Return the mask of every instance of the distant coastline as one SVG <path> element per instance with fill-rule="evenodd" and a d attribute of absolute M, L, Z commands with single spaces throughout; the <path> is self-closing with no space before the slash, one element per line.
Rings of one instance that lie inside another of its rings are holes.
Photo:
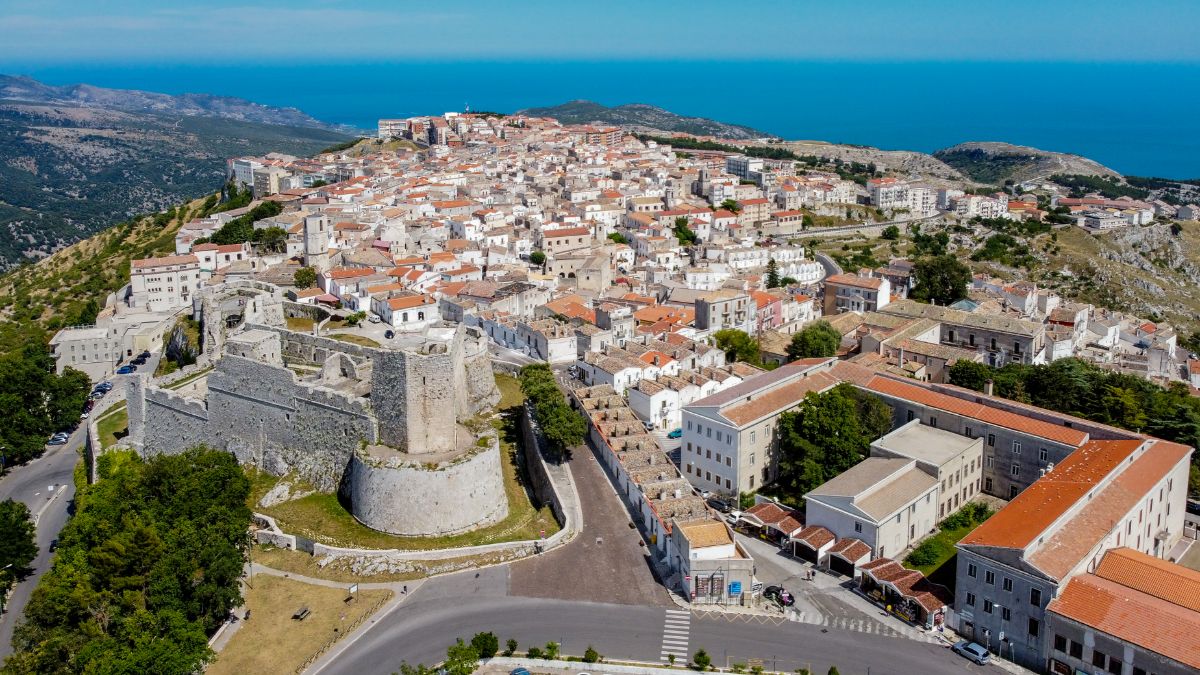
<path fill-rule="evenodd" d="M 966 141 L 1002 141 L 1086 156 L 1124 173 L 1175 178 L 1200 178 L 1200 89 L 1186 85 L 1200 80 L 1200 64 L 988 63 L 904 63 L 741 61 L 711 62 L 618 61 L 610 62 L 462 62 L 235 66 L 58 65 L 35 67 L 0 64 L 0 71 L 25 73 L 52 84 L 83 82 L 100 86 L 238 96 L 269 105 L 295 107 L 323 121 L 371 129 L 379 117 L 421 115 L 471 108 L 510 111 L 588 98 L 604 104 L 647 103 L 678 113 L 753 127 L 790 139 L 805 139 L 930 152 Z"/>

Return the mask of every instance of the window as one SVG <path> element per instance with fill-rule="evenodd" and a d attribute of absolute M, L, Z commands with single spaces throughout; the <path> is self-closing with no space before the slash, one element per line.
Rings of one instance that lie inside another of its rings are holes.
<path fill-rule="evenodd" d="M 692 422 L 693 421 L 689 420 L 687 422 L 687 428 L 690 432 L 692 429 Z"/>
<path fill-rule="evenodd" d="M 1013 464 L 1010 468 L 1010 475 L 1014 477 L 1019 477 L 1020 473 L 1020 464 Z"/>
<path fill-rule="evenodd" d="M 990 571 L 985 571 L 985 583 L 990 585 L 994 585 L 995 581 L 995 576 L 994 572 Z"/>
<path fill-rule="evenodd" d="M 989 432 L 988 437 L 987 444 L 994 447 L 995 445 L 995 435 L 990 433 Z"/>
<path fill-rule="evenodd" d="M 750 453 L 749 462 L 751 466 L 755 465 L 756 461 L 756 453 Z"/>
<path fill-rule="evenodd" d="M 706 480 L 711 481 L 711 472 L 706 471 L 705 474 L 705 478 Z"/>
<path fill-rule="evenodd" d="M 751 444 L 755 443 L 756 441 L 756 431 L 752 430 L 750 434 L 750 440 Z"/>
<path fill-rule="evenodd" d="M 1006 577 L 1003 580 L 1003 590 L 1007 592 L 1012 592 L 1013 586 L 1013 579 Z"/>
<path fill-rule="evenodd" d="M 1097 666 L 1102 668 L 1106 666 L 1107 660 L 1107 655 L 1102 652 L 1095 649 L 1093 650 L 1092 665 Z"/>
<path fill-rule="evenodd" d="M 986 457 L 986 464 L 987 468 L 993 468 L 994 464 L 994 458 L 991 454 Z"/>
<path fill-rule="evenodd" d="M 1074 658 L 1081 660 L 1082 658 L 1083 645 L 1079 643 L 1072 640 L 1069 645 L 1069 655 Z"/>
<path fill-rule="evenodd" d="M 1039 634 L 1040 628 L 1040 623 L 1037 619 L 1031 618 L 1028 621 L 1028 635 L 1036 638 Z"/>
<path fill-rule="evenodd" d="M 731 457 L 727 455 L 725 458 L 725 463 L 727 467 L 731 467 Z"/>
<path fill-rule="evenodd" d="M 1067 639 L 1063 636 L 1055 633 L 1054 638 L 1054 649 L 1059 652 L 1066 653 L 1067 649 Z"/>
<path fill-rule="evenodd" d="M 973 438 L 973 432 L 972 427 L 966 425 L 965 430 L 965 435 L 968 437 Z"/>
<path fill-rule="evenodd" d="M 973 607 L 975 604 L 976 596 L 972 593 L 967 592 L 966 597 L 966 605 Z"/>
<path fill-rule="evenodd" d="M 968 576 L 972 578 L 977 578 L 977 567 L 973 562 L 968 564 L 967 572 Z"/>
<path fill-rule="evenodd" d="M 862 532 L 862 525 L 859 521 L 854 524 L 854 530 L 857 534 Z"/>
<path fill-rule="evenodd" d="M 991 614 L 993 610 L 993 605 L 992 601 L 985 599 L 983 605 L 983 611 L 986 613 Z"/>
<path fill-rule="evenodd" d="M 722 456 L 720 452 L 716 453 L 716 460 L 718 464 L 722 462 Z"/>
<path fill-rule="evenodd" d="M 1011 620 L 1011 610 L 1006 606 L 1002 606 L 1002 618 L 1005 622 Z"/>
<path fill-rule="evenodd" d="M 706 452 L 706 459 L 711 459 L 712 457 L 712 449 L 708 449 L 704 452 Z"/>
<path fill-rule="evenodd" d="M 1108 672 L 1114 675 L 1121 675 L 1123 668 L 1123 662 L 1114 657 L 1110 657 L 1108 664 Z"/>
<path fill-rule="evenodd" d="M 1147 675 L 1147 672 L 1143 669 L 1139 667 L 1135 666 L 1132 671 L 1133 675 Z"/>
<path fill-rule="evenodd" d="M 1041 599 L 1041 591 L 1036 588 L 1030 588 L 1030 604 L 1036 607 L 1040 607 Z"/>
<path fill-rule="evenodd" d="M 910 410 L 908 411 L 907 412 L 906 419 L 911 422 L 914 418 L 915 417 L 914 412 L 915 411 Z"/>
<path fill-rule="evenodd" d="M 687 451 L 687 452 L 691 453 L 692 451 L 692 444 L 689 442 L 688 441 L 686 445 Z"/>
<path fill-rule="evenodd" d="M 991 493 L 993 487 L 992 483 L 992 479 L 990 477 L 985 479 L 985 484 L 984 491 Z"/>
<path fill-rule="evenodd" d="M 934 428 L 937 428 L 937 420 L 936 416 L 931 416 L 929 419 L 929 425 Z"/>
<path fill-rule="evenodd" d="M 725 481 L 725 485 L 726 489 L 731 489 L 731 483 L 730 479 L 726 478 Z"/>
<path fill-rule="evenodd" d="M 1013 454 L 1021 454 L 1021 443 L 1018 441 L 1012 441 L 1012 450 Z"/>
<path fill-rule="evenodd" d="M 1015 485 L 1010 485 L 1010 499 L 1015 498 L 1019 491 L 1018 487 Z"/>
<path fill-rule="evenodd" d="M 706 429 L 706 436 L 711 439 L 713 429 L 710 427 Z"/>

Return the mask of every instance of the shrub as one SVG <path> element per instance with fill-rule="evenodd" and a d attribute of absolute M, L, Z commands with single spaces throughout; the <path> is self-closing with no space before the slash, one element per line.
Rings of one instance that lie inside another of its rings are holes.
<path fill-rule="evenodd" d="M 506 641 L 506 648 L 503 655 L 507 657 L 511 657 L 516 651 L 519 643 L 516 639 L 510 638 Z"/>
<path fill-rule="evenodd" d="M 601 656 L 590 644 L 585 651 L 582 660 L 586 663 L 598 663 L 602 658 Z"/>
<path fill-rule="evenodd" d="M 527 658 L 532 659 L 540 659 L 544 658 L 541 648 L 535 646 L 530 648 L 527 653 Z"/>
<path fill-rule="evenodd" d="M 499 641 L 496 635 L 491 632 L 479 632 L 471 639 L 471 646 L 477 650 L 480 658 L 493 658 L 499 650 Z"/>
<path fill-rule="evenodd" d="M 711 658 L 703 648 L 700 648 L 693 656 L 692 661 L 696 670 L 705 671 L 709 669 L 711 665 Z"/>

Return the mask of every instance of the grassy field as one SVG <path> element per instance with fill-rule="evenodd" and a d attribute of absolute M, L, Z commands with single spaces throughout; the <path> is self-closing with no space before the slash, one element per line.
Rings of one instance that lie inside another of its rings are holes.
<path fill-rule="evenodd" d="M 366 579 L 373 583 L 410 581 L 427 577 L 432 573 L 436 573 L 489 565 L 505 561 L 500 554 L 495 553 L 433 561 L 412 561 L 412 571 L 372 574 L 368 577 L 351 569 L 347 560 L 337 560 L 323 566 L 317 563 L 321 559 L 303 552 L 266 546 L 256 546 L 252 554 L 254 562 L 287 573 L 337 582 L 352 583 Z"/>
<path fill-rule="evenodd" d="M 371 611 L 377 604 L 390 598 L 393 592 L 387 590 L 361 590 L 354 601 L 346 603 L 347 590 L 307 584 L 290 579 L 259 574 L 245 590 L 246 607 L 251 611 L 251 619 L 243 623 L 205 672 L 211 675 L 293 672 L 322 646 L 331 640 L 342 637 L 356 621 Z M 291 619 L 292 615 L 303 606 L 312 612 L 302 621 Z"/>
<path fill-rule="evenodd" d="M 315 323 L 313 319 L 306 317 L 287 317 L 286 322 L 287 328 L 294 331 L 305 332 L 311 332 Z"/>
<path fill-rule="evenodd" d="M 127 434 L 128 416 L 127 410 L 123 405 L 118 409 L 97 420 L 97 429 L 102 449 L 111 447 Z"/>
<path fill-rule="evenodd" d="M 357 521 L 333 493 L 318 493 L 269 507 L 257 507 L 258 500 L 280 480 L 262 472 L 252 472 L 251 508 L 275 518 L 282 530 L 330 545 L 374 549 L 428 550 L 534 539 L 556 533 L 560 527 L 548 504 L 536 509 L 526 488 L 526 479 L 518 460 L 517 406 L 524 400 L 515 378 L 498 374 L 496 378 L 501 392 L 501 415 L 493 422 L 500 432 L 504 479 L 510 514 L 500 523 L 472 532 L 443 537 L 405 537 L 388 534 L 368 528 Z"/>
<path fill-rule="evenodd" d="M 329 336 L 330 338 L 366 347 L 378 347 L 381 345 L 376 341 L 367 337 L 353 334 L 337 333 Z"/>
<path fill-rule="evenodd" d="M 976 502 L 969 502 L 959 511 L 953 514 L 939 524 L 939 531 L 921 542 L 903 561 L 904 566 L 921 572 L 932 582 L 944 585 L 952 591 L 955 587 L 956 559 L 957 552 L 955 545 L 964 537 L 994 513 L 986 505 Z M 914 554 L 920 552 L 930 559 L 927 563 L 917 564 Z"/>

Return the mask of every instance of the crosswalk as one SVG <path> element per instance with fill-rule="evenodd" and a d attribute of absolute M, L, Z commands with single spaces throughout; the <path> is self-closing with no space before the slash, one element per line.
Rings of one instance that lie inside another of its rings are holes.
<path fill-rule="evenodd" d="M 687 663 L 690 657 L 688 651 L 691 615 L 689 611 L 679 610 L 665 610 L 663 634 L 661 649 L 661 662 L 670 663 L 672 654 L 675 658 L 675 663 L 681 665 Z"/>
<path fill-rule="evenodd" d="M 891 627 L 869 618 L 832 617 L 825 615 L 810 615 L 804 611 L 791 615 L 792 620 L 842 630 L 892 637 L 900 637 L 933 644 L 942 644 L 941 640 L 936 634 L 908 626 Z"/>

